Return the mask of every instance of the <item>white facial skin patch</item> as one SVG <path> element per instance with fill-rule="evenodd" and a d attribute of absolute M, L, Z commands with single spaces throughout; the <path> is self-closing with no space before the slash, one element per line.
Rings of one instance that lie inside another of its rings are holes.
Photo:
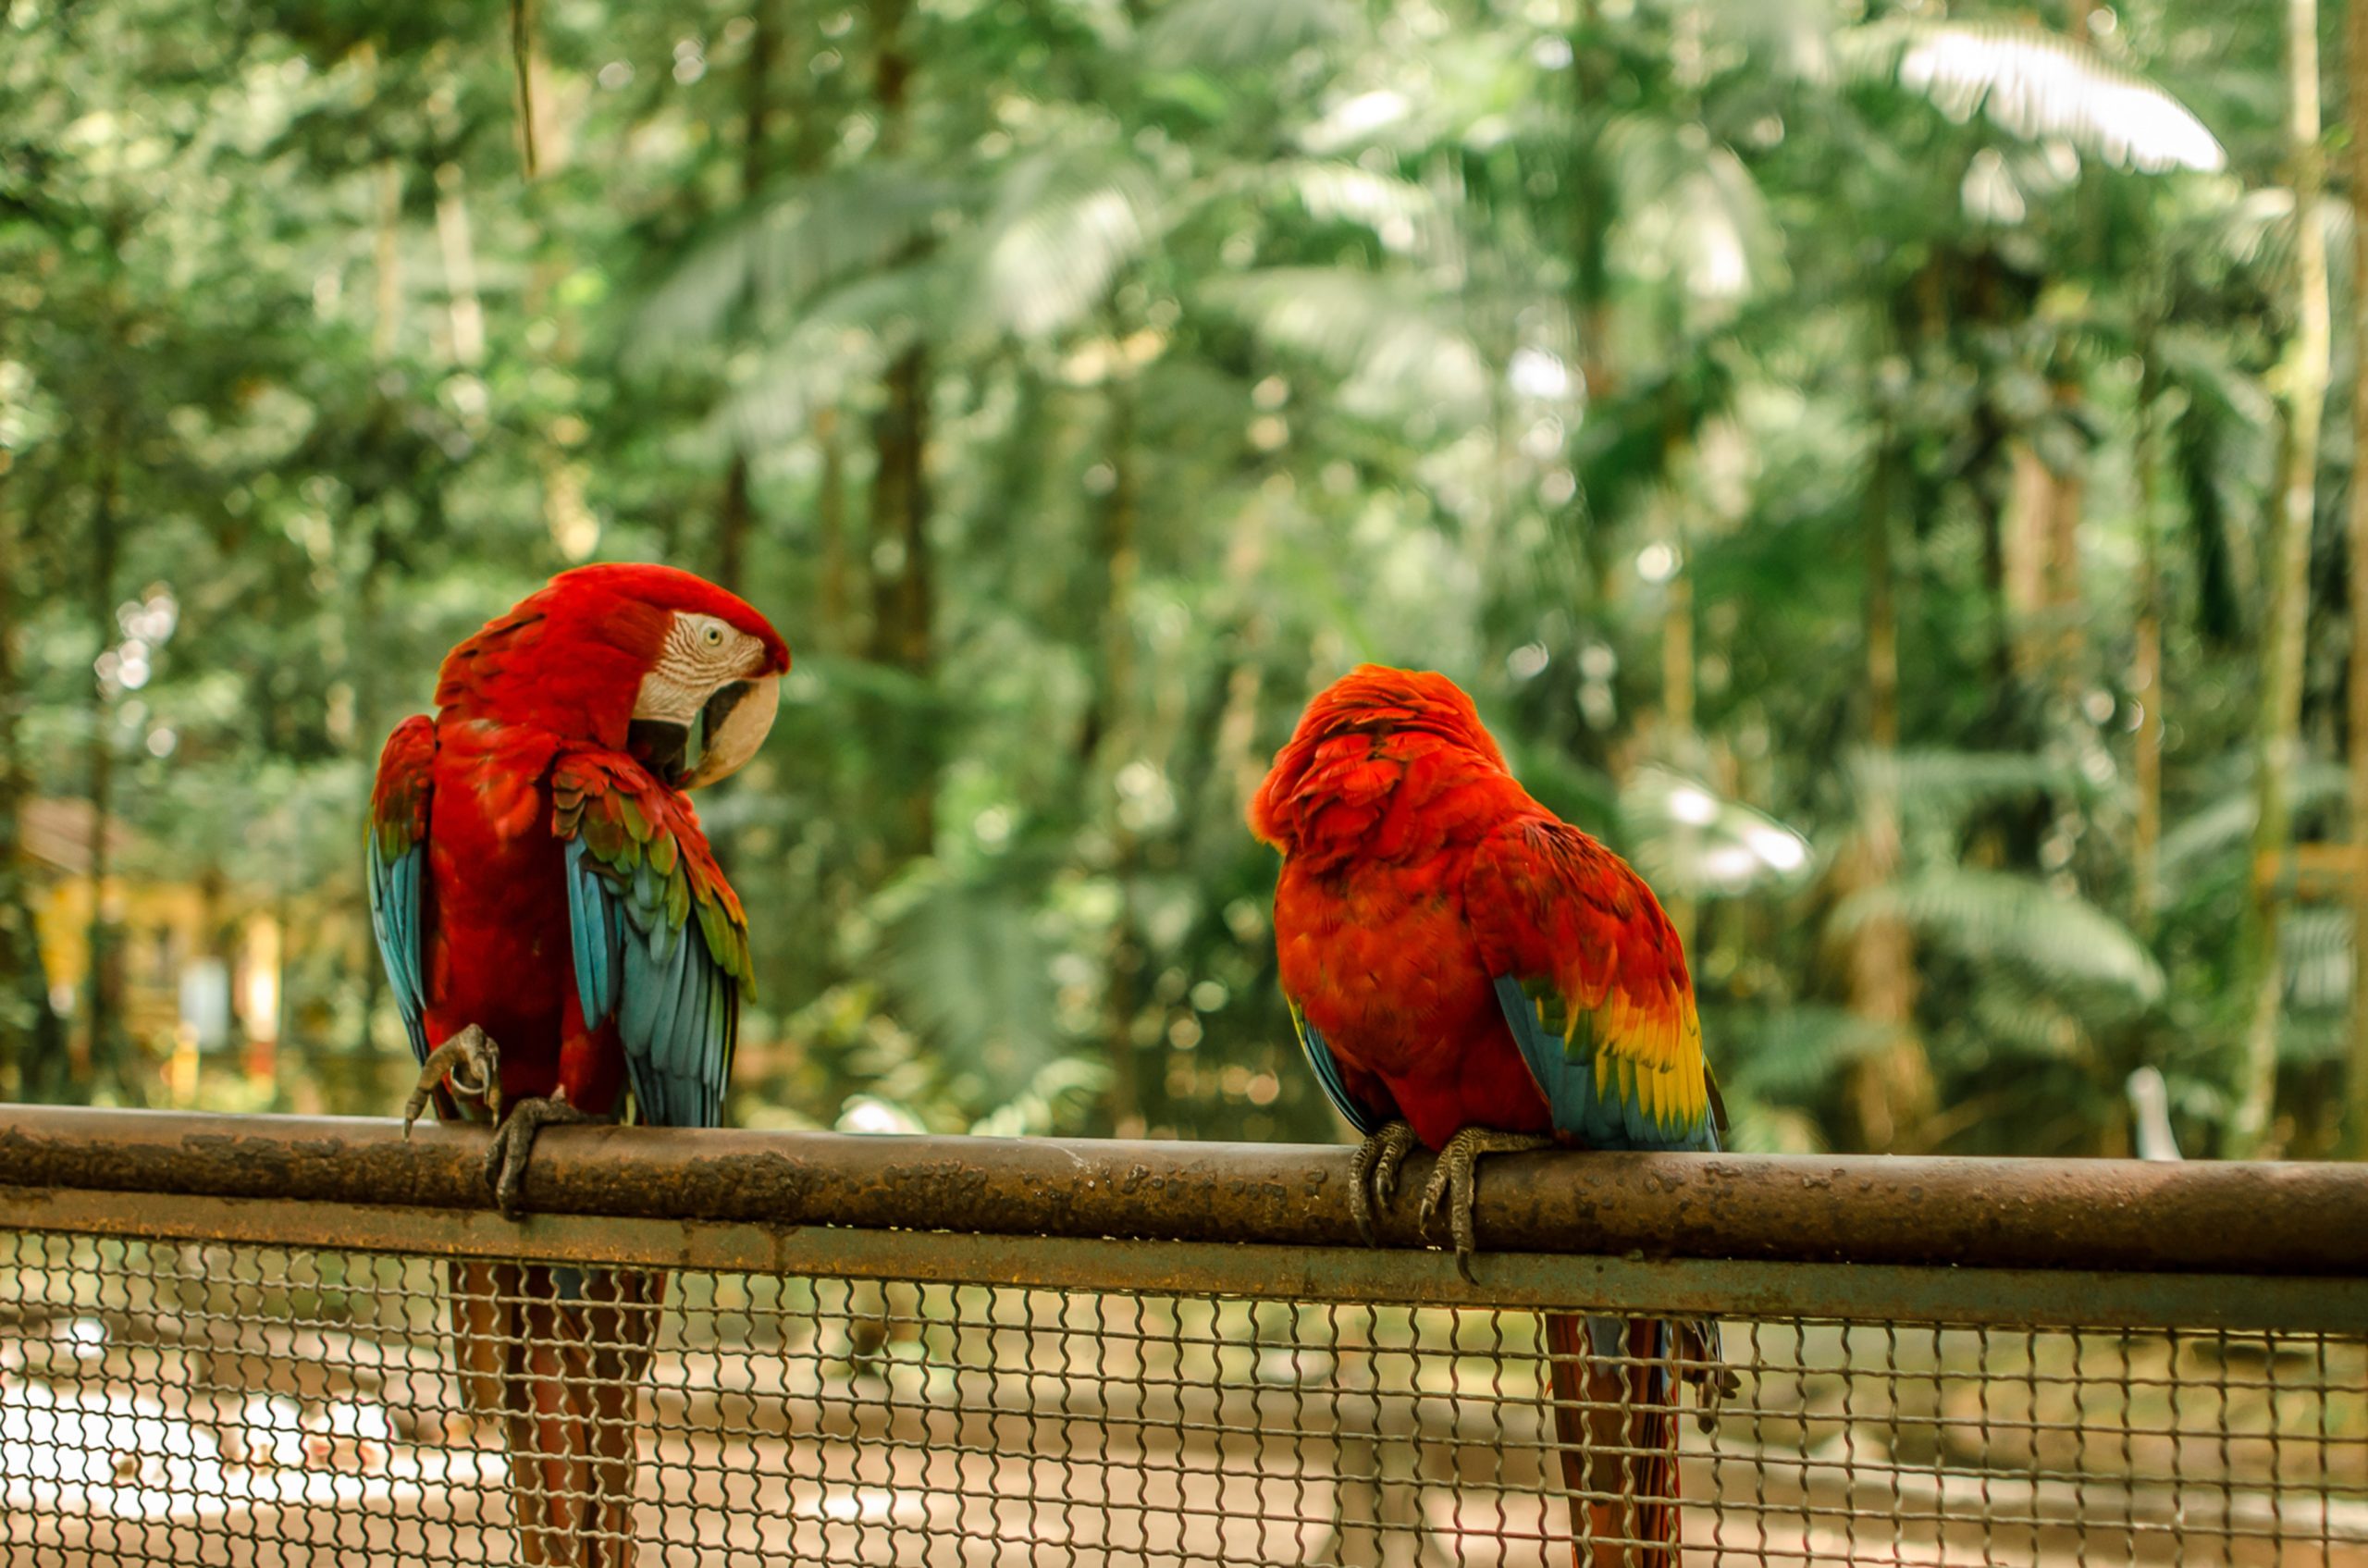
<path fill-rule="evenodd" d="M 632 718 L 680 726 L 692 736 L 691 767 L 676 785 L 685 790 L 729 775 L 753 757 L 770 729 L 779 706 L 778 676 L 764 673 L 769 659 L 763 642 L 713 616 L 677 611 L 672 619 L 657 662 L 642 679 Z M 721 690 L 736 683 L 746 683 L 749 689 L 723 710 L 710 733 L 700 734 L 708 705 Z"/>

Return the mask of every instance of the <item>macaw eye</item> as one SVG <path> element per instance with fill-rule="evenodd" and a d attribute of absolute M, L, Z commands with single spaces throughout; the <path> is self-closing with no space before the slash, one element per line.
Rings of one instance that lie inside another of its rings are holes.
<path fill-rule="evenodd" d="M 723 631 L 720 626 L 709 624 L 703 629 L 702 637 L 706 645 L 711 648 L 720 648 L 724 640 Z"/>

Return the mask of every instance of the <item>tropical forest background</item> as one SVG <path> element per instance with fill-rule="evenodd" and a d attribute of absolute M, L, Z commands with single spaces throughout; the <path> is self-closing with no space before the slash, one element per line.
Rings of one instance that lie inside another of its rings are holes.
<path fill-rule="evenodd" d="M 758 970 L 730 1114 L 741 1125 L 1264 1138 L 1341 1136 L 1291 1043 L 1267 929 L 1274 859 L 1242 827 L 1244 799 L 1312 691 L 1362 659 L 1442 669 L 1471 688 L 1531 790 L 1643 868 L 1685 932 L 1738 1142 L 1749 1149 L 2329 1154 L 2368 1140 L 2368 1031 L 2351 978 L 2368 787 L 2368 492 L 2355 489 L 2358 159 L 2341 10 L 2270 4 L 1792 0 L 431 0 L 413 4 L 16 0 L 0 6 L 0 1098 L 335 1111 L 391 1110 L 409 1063 L 366 931 L 359 827 L 378 742 L 428 698 L 442 650 L 556 570 L 590 559 L 663 559 L 734 586 L 785 630 L 797 661 L 767 752 L 701 808 L 750 913 Z"/>

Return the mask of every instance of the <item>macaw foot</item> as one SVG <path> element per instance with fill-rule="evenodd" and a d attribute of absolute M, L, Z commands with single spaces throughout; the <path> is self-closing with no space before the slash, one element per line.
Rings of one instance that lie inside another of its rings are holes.
<path fill-rule="evenodd" d="M 532 1147 L 541 1130 L 547 1126 L 595 1122 L 602 1119 L 570 1104 L 563 1086 L 546 1098 L 525 1098 L 515 1104 L 507 1118 L 500 1122 L 487 1149 L 485 1166 L 486 1179 L 494 1187 L 497 1205 L 506 1216 L 517 1218 L 524 1179 Z"/>
<path fill-rule="evenodd" d="M 1419 1224 L 1425 1233 L 1443 1202 L 1448 1205 L 1458 1271 L 1467 1283 L 1475 1283 L 1470 1262 L 1476 1249 L 1474 1213 L 1476 1181 L 1475 1160 L 1483 1154 L 1523 1152 L 1556 1146 L 1550 1136 L 1512 1133 L 1469 1126 L 1453 1136 L 1440 1153 L 1433 1173 L 1424 1191 L 1419 1210 Z"/>
<path fill-rule="evenodd" d="M 427 1107 L 438 1087 L 450 1076 L 453 1090 L 465 1096 L 483 1099 L 498 1119 L 501 1109 L 499 1051 L 493 1040 L 474 1022 L 445 1040 L 429 1054 L 423 1064 L 417 1082 L 403 1106 L 403 1133 L 407 1141 L 413 1124 Z"/>
<path fill-rule="evenodd" d="M 1390 1120 L 1363 1141 L 1351 1160 L 1349 1197 L 1351 1214 L 1367 1245 L 1377 1244 L 1375 1216 L 1377 1208 L 1387 1205 L 1395 1191 L 1400 1166 L 1419 1140 L 1409 1123 L 1402 1119 Z"/>

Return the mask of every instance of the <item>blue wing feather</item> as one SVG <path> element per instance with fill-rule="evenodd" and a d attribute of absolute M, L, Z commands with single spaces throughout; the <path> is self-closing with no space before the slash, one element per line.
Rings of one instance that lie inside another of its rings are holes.
<path fill-rule="evenodd" d="M 1351 1093 L 1341 1075 L 1330 1047 L 1314 1026 L 1308 1022 L 1295 1003 L 1289 1003 L 1290 1013 L 1302 1047 L 1329 1101 L 1361 1135 L 1370 1137 L 1388 1122 L 1400 1117 L 1395 1103 L 1370 1105 Z"/>
<path fill-rule="evenodd" d="M 426 845 L 419 844 L 389 861 L 379 853 L 374 831 L 365 850 L 368 897 L 375 942 L 414 1056 L 424 1063 L 429 1052 L 424 1015 L 425 994 L 420 958 L 421 917 L 420 908 Z"/>
<path fill-rule="evenodd" d="M 608 1018 L 615 1007 L 623 967 L 619 916 L 598 873 L 586 864 L 580 841 L 570 841 L 565 857 L 573 947 L 580 1007 L 588 1024 Z"/>
<path fill-rule="evenodd" d="M 1501 1013 L 1534 1078 L 1547 1094 L 1553 1126 L 1591 1149 L 1715 1151 L 1720 1147 L 1714 1117 L 1708 1116 L 1684 1140 L 1674 1142 L 1624 1098 L 1602 1096 L 1597 1090 L 1592 1056 L 1572 1058 L 1560 1036 L 1544 1026 L 1536 1006 L 1515 976 L 1498 976 L 1492 980 Z M 1628 1322 L 1622 1317 L 1591 1315 L 1584 1318 L 1592 1355 L 1612 1361 L 1628 1353 Z M 1654 1355 L 1665 1357 L 1674 1352 L 1671 1325 L 1657 1321 Z M 1657 1397 L 1674 1400 L 1668 1371 L 1663 1367 L 1656 1375 Z M 1715 1335 L 1715 1325 L 1704 1325 L 1703 1332 Z"/>
<path fill-rule="evenodd" d="M 708 1047 L 709 1017 L 706 995 L 713 967 L 704 962 L 686 961 L 681 966 L 674 1029 L 670 1035 L 672 1044 L 666 1068 L 672 1080 L 672 1097 L 687 1110 L 695 1111 L 703 1103 L 699 1081 L 699 1057 Z M 686 933 L 682 945 L 686 952 L 703 945 Z"/>
<path fill-rule="evenodd" d="M 1560 1035 L 1544 1027 L 1536 1006 L 1516 976 L 1495 976 L 1493 982 L 1502 1015 L 1532 1074 L 1548 1100 L 1553 1127 L 1587 1147 L 1607 1150 L 1672 1150 L 1714 1151 L 1720 1147 L 1714 1117 L 1708 1114 L 1693 1128 L 1674 1139 L 1627 1096 L 1598 1093 L 1592 1054 L 1572 1057 Z"/>
<path fill-rule="evenodd" d="M 655 997 L 650 1036 L 645 1050 L 628 1053 L 628 1062 L 634 1065 L 636 1083 L 648 1082 L 664 1106 L 665 1125 L 672 1125 L 692 1107 L 683 1104 L 675 1058 L 684 1044 L 684 1027 L 692 1022 L 682 1015 L 681 1000 L 685 971 L 693 968 L 691 957 L 694 945 L 681 932 L 674 932 L 668 952 L 654 959 L 648 979 Z"/>
<path fill-rule="evenodd" d="M 736 1034 L 738 982 L 712 953 L 703 933 L 673 920 L 667 907 L 668 879 L 653 872 L 645 858 L 627 874 L 605 869 L 580 833 L 567 841 L 566 857 L 576 982 L 587 1025 L 615 1019 L 631 1087 L 643 1122 L 669 1126 L 715 1126 L 721 1121 L 722 1093 Z"/>

